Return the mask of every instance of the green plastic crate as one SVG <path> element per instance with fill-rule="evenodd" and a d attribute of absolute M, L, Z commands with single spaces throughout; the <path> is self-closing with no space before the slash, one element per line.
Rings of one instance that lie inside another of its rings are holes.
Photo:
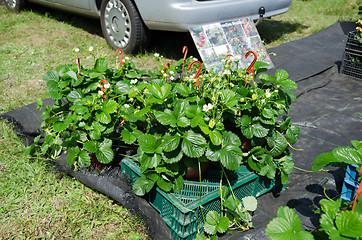
<path fill-rule="evenodd" d="M 177 193 L 167 193 L 158 188 L 152 190 L 149 194 L 149 202 L 160 214 L 162 218 L 170 228 L 173 237 L 177 240 L 193 240 L 199 230 L 201 230 L 204 224 L 200 207 L 200 191 L 201 193 L 201 204 L 204 208 L 203 212 L 205 216 L 208 211 L 214 210 L 220 213 L 221 204 L 218 192 L 220 185 L 221 170 L 211 164 L 202 182 L 185 180 L 184 185 L 181 191 Z M 228 177 L 235 195 L 240 201 L 243 197 L 250 196 L 257 197 L 273 189 L 276 185 L 280 184 L 280 181 L 272 180 L 265 177 L 260 177 L 254 173 L 249 171 L 244 165 L 234 172 L 227 171 Z M 128 158 L 122 159 L 122 171 L 132 183 L 141 175 L 138 163 Z M 226 179 L 223 179 L 223 185 L 228 186 Z"/>

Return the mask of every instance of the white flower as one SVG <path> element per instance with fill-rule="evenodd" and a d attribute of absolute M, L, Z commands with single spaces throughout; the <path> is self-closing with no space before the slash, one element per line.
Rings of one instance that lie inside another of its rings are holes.
<path fill-rule="evenodd" d="M 194 57 L 193 60 L 194 61 L 198 61 L 198 58 Z"/>
<path fill-rule="evenodd" d="M 80 51 L 79 48 L 75 48 L 74 51 L 77 53 Z"/>
<path fill-rule="evenodd" d="M 226 59 L 221 59 L 222 64 L 223 63 L 226 62 Z"/>
<path fill-rule="evenodd" d="M 203 111 L 206 112 L 207 112 L 213 108 L 213 105 L 210 103 L 206 105 L 203 105 Z"/>
<path fill-rule="evenodd" d="M 104 94 L 104 92 L 100 90 L 98 91 L 98 95 L 103 96 Z"/>
<path fill-rule="evenodd" d="M 268 99 L 271 95 L 270 91 L 271 90 L 267 89 L 265 94 Z"/>
<path fill-rule="evenodd" d="M 125 63 L 125 59 L 122 59 L 122 62 Z"/>
<path fill-rule="evenodd" d="M 154 53 L 154 57 L 159 57 L 160 56 L 159 53 Z"/>
<path fill-rule="evenodd" d="M 235 55 L 235 60 L 239 61 L 241 58 L 241 57 L 237 55 L 236 57 Z"/>
<path fill-rule="evenodd" d="M 221 74 L 224 75 L 230 75 L 231 73 L 229 69 L 228 69 L 224 70 L 225 71 Z"/>
<path fill-rule="evenodd" d="M 168 72 L 172 75 L 174 75 L 174 71 L 172 71 Z"/>
<path fill-rule="evenodd" d="M 138 81 L 138 79 L 133 79 L 133 81 L 132 79 L 130 83 L 132 84 L 136 84 Z"/>
<path fill-rule="evenodd" d="M 163 76 L 166 77 L 168 76 L 167 73 L 164 73 Z"/>
<path fill-rule="evenodd" d="M 144 89 L 144 93 L 149 93 L 149 90 L 148 89 Z"/>
<path fill-rule="evenodd" d="M 126 109 L 130 107 L 130 105 L 128 104 L 124 104 L 124 106 Z"/>
<path fill-rule="evenodd" d="M 134 99 L 132 98 L 128 99 L 132 102 Z"/>
<path fill-rule="evenodd" d="M 90 52 L 94 51 L 93 50 L 93 46 L 90 46 L 89 49 Z"/>
<path fill-rule="evenodd" d="M 229 86 L 234 87 L 234 84 L 232 83 L 229 84 L 231 85 Z"/>
<path fill-rule="evenodd" d="M 131 59 L 129 57 L 125 57 L 125 60 L 129 61 Z"/>
<path fill-rule="evenodd" d="M 164 73 L 166 72 L 163 70 L 161 70 L 162 75 Z"/>
<path fill-rule="evenodd" d="M 111 88 L 110 87 L 110 85 L 111 84 L 108 83 L 104 84 L 104 88 L 107 89 Z"/>
<path fill-rule="evenodd" d="M 174 80 L 175 78 L 172 76 L 170 76 L 170 80 Z"/>

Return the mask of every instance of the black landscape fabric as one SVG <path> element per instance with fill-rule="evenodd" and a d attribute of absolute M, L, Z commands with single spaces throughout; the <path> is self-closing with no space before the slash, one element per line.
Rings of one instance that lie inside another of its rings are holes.
<path fill-rule="evenodd" d="M 298 83 L 297 100 L 291 110 L 290 115 L 294 124 L 300 127 L 300 138 L 294 147 L 303 151 L 293 151 L 293 161 L 298 168 L 310 170 L 313 159 L 321 153 L 330 151 L 337 146 L 349 146 L 351 140 L 362 140 L 362 116 L 358 113 L 362 111 L 362 80 L 339 74 L 338 69 L 341 63 L 348 32 L 354 30 L 355 23 L 338 23 L 304 39 L 290 42 L 267 51 L 277 53 L 271 58 L 276 68 L 269 70 L 268 74 L 273 74 L 276 69 L 285 69 L 289 74 L 290 78 Z M 288 206 L 294 209 L 301 218 L 304 227 L 310 231 L 318 226 L 318 216 L 313 213 L 310 206 L 319 207 L 320 199 L 325 198 L 324 191 L 330 198 L 340 194 L 344 173 L 342 169 L 333 169 L 329 172 L 311 173 L 295 169 L 291 175 L 285 191 L 276 196 L 270 193 L 258 198 L 258 208 L 253 216 L 254 229 L 241 233 L 226 234 L 220 239 L 268 239 L 265 233 L 265 227 L 270 220 L 275 217 L 280 206 Z M 58 162 L 59 169 L 73 176 L 86 185 L 95 189 L 112 198 L 144 219 L 149 231 L 149 236 L 153 239 L 172 239 L 168 228 L 159 215 L 145 200 L 134 195 L 128 184 L 120 175 L 121 169 L 117 166 L 107 170 L 101 174 L 84 171 L 73 172 L 67 167 L 64 155 Z M 26 143 L 31 143 L 34 137 L 39 134 L 40 125 L 42 121 L 40 116 L 41 112 L 36 110 L 36 102 L 18 109 L 0 115 L 0 117 L 14 123 L 17 134 L 23 138 Z M 52 104 L 52 100 L 47 99 L 45 104 Z"/>

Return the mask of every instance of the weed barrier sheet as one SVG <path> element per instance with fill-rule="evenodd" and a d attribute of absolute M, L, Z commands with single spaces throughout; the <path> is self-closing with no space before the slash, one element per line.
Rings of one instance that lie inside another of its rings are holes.
<path fill-rule="evenodd" d="M 294 147 L 304 151 L 293 151 L 293 160 L 296 167 L 310 171 L 313 160 L 321 153 L 328 152 L 338 146 L 349 146 L 351 140 L 362 140 L 362 116 L 357 113 L 362 111 L 362 80 L 339 74 L 338 69 L 342 59 L 347 33 L 355 28 L 354 23 L 337 23 L 309 37 L 284 44 L 268 51 L 277 54 L 271 58 L 276 68 L 269 70 L 270 75 L 274 73 L 276 69 L 285 69 L 289 74 L 291 79 L 297 82 L 299 87 L 296 91 L 297 99 L 290 113 L 293 123 L 300 127 L 300 138 Z M 318 208 L 320 200 L 326 195 L 331 198 L 340 195 L 344 174 L 344 169 L 331 168 L 329 172 L 323 172 L 313 173 L 295 169 L 290 176 L 287 189 L 278 196 L 269 193 L 258 198 L 258 208 L 253 216 L 254 229 L 242 233 L 234 232 L 219 237 L 222 239 L 268 239 L 265 233 L 265 228 L 269 221 L 277 215 L 277 209 L 281 206 L 288 206 L 296 210 L 301 219 L 305 229 L 312 230 L 318 226 L 318 216 L 313 213 L 311 206 Z M 86 185 L 103 193 L 140 216 L 144 219 L 149 231 L 149 236 L 153 239 L 172 239 L 168 228 L 159 215 L 144 199 L 134 195 L 127 182 L 122 178 L 120 165 L 110 168 L 99 174 L 86 170 L 74 172 L 66 164 L 66 158 L 64 155 L 57 163 L 60 170 L 73 176 Z M 36 102 L 3 114 L 0 117 L 14 123 L 16 132 L 28 145 L 40 132 L 41 112 L 36 110 Z M 45 104 L 52 104 L 51 100 L 47 99 Z"/>

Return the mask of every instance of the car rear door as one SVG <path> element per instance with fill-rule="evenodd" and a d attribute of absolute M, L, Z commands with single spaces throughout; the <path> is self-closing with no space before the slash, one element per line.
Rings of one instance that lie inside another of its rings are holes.
<path fill-rule="evenodd" d="M 71 7 L 80 9 L 89 10 L 90 8 L 90 3 L 89 5 L 90 0 L 50 0 L 50 1 L 55 3 L 58 4 Z"/>

